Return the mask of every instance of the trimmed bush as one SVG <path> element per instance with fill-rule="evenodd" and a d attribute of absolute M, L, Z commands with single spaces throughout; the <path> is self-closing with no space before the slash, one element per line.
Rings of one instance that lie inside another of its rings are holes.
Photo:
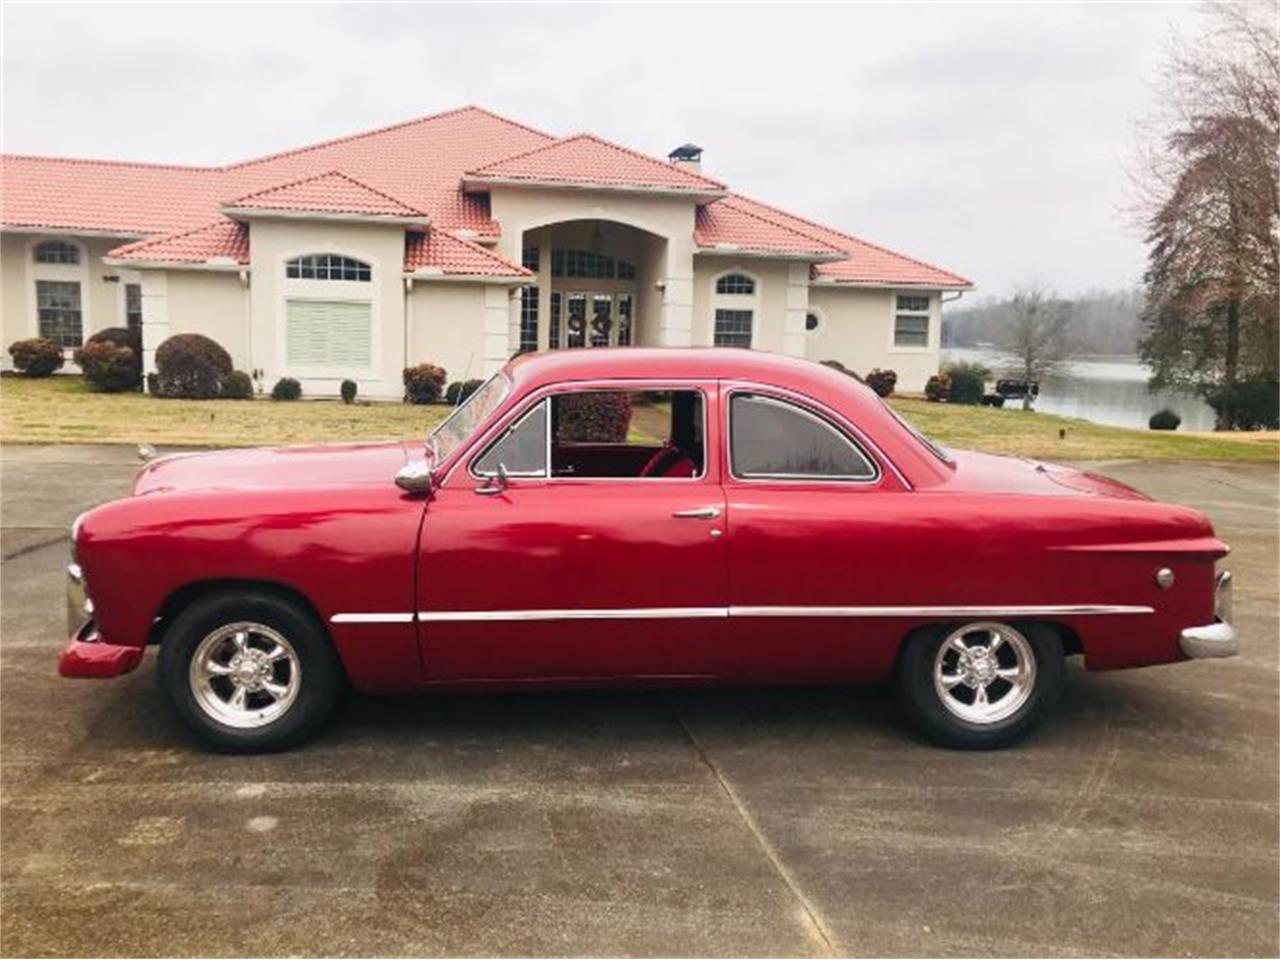
<path fill-rule="evenodd" d="M 1149 419 L 1149 428 L 1152 430 L 1175 430 L 1181 425 L 1181 418 L 1177 413 L 1167 407 L 1151 415 Z"/>
<path fill-rule="evenodd" d="M 456 406 L 462 403 L 484 383 L 477 378 L 464 381 L 456 381 L 449 384 L 445 394 L 445 401 L 452 406 Z"/>
<path fill-rule="evenodd" d="M 282 377 L 274 385 L 271 392 L 271 399 L 279 401 L 291 401 L 298 400 L 302 394 L 301 384 L 295 378 Z"/>
<path fill-rule="evenodd" d="M 980 404 L 985 392 L 985 385 L 991 374 L 990 369 L 978 363 L 958 362 L 948 366 L 945 372 L 949 382 L 947 401 L 951 403 L 974 405 Z"/>
<path fill-rule="evenodd" d="M 605 443 L 620 443 L 626 440 L 632 413 L 631 395 L 624 392 L 583 392 L 564 394 L 556 399 L 556 437 L 559 441 Z"/>
<path fill-rule="evenodd" d="M 864 378 L 864 382 L 880 397 L 886 398 L 892 395 L 896 386 L 897 376 L 896 371 L 877 368 L 873 368 Z"/>
<path fill-rule="evenodd" d="M 254 387 L 251 377 L 245 371 L 233 370 L 224 381 L 222 395 L 223 399 L 242 400 L 252 399 L 254 394 Z"/>
<path fill-rule="evenodd" d="M 215 399 L 223 396 L 223 386 L 233 367 L 231 358 L 225 349 L 208 337 L 198 334 L 180 334 L 168 338 L 157 349 L 155 358 L 157 370 L 155 395 L 167 398 Z"/>
<path fill-rule="evenodd" d="M 438 402 L 441 398 L 447 382 L 447 370 L 431 363 L 423 363 L 412 367 L 404 368 L 403 379 L 405 390 L 405 401 L 414 404 L 425 404 Z"/>
<path fill-rule="evenodd" d="M 38 337 L 16 341 L 7 348 L 15 368 L 28 377 L 48 377 L 63 366 L 64 361 L 61 347 L 57 343 L 45 338 Z"/>
<path fill-rule="evenodd" d="M 934 402 L 944 402 L 948 399 L 950 391 L 950 378 L 945 374 L 937 374 L 930 377 L 926 383 L 924 391 L 926 400 Z"/>
<path fill-rule="evenodd" d="M 123 327 L 112 327 L 100 331 L 91 336 L 73 355 L 74 362 L 80 367 L 86 381 L 92 389 L 103 392 L 119 392 L 137 390 L 142 385 L 142 353 L 141 332 Z"/>
<path fill-rule="evenodd" d="M 1218 429 L 1239 430 L 1280 429 L 1280 381 L 1260 375 L 1239 380 L 1233 384 L 1215 388 L 1207 392 L 1205 399 L 1215 411 Z"/>
<path fill-rule="evenodd" d="M 354 380 L 346 379 L 342 381 L 340 388 L 340 394 L 341 398 L 345 404 L 352 404 L 357 396 L 358 389 L 358 385 Z"/>

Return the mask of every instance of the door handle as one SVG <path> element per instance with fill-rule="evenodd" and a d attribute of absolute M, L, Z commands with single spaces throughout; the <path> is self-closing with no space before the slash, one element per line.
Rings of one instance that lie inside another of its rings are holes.
<path fill-rule="evenodd" d="M 704 507 L 691 509 L 674 511 L 673 517 L 683 519 L 714 519 L 719 517 L 721 512 L 719 508 L 713 507 Z"/>

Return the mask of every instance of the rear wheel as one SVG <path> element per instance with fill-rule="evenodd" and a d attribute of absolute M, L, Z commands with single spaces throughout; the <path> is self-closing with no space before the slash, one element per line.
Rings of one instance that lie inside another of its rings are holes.
<path fill-rule="evenodd" d="M 980 749 L 1007 746 L 1027 736 L 1057 701 L 1065 678 L 1065 661 L 1061 640 L 1055 630 L 1039 625 L 1016 626 L 1002 622 L 982 621 L 956 626 L 930 628 L 911 635 L 903 651 L 898 678 L 899 695 L 905 710 L 919 730 L 933 741 L 949 747 Z"/>
<path fill-rule="evenodd" d="M 165 634 L 160 651 L 158 676 L 167 699 L 196 735 L 213 748 L 242 752 L 261 752 L 285 749 L 314 735 L 331 712 L 340 689 L 341 669 L 325 632 L 309 611 L 290 601 L 268 593 L 249 591 L 214 594 L 197 600 L 175 617 Z"/>

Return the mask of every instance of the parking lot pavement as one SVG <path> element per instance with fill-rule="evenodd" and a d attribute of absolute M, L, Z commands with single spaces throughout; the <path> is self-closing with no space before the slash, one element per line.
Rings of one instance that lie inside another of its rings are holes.
<path fill-rule="evenodd" d="M 1278 951 L 1278 802 L 1277 472 L 1275 466 L 1113 463 L 1098 468 L 1159 497 L 1205 509 L 1231 544 L 1242 657 L 1099 675 L 1073 669 L 1064 705 L 1052 723 L 1023 747 L 994 753 L 943 752 L 915 741 L 898 722 L 890 695 L 881 688 L 552 694 L 349 701 L 322 740 L 273 758 L 200 753 L 171 719 L 155 687 L 153 654 L 136 673 L 108 682 L 58 680 L 52 658 L 63 640 L 62 599 L 66 524 L 81 507 L 124 491 L 136 465 L 125 448 L 9 447 L 2 451 L 0 600 L 0 953 L 23 954 L 675 954 L 1275 955 Z"/>

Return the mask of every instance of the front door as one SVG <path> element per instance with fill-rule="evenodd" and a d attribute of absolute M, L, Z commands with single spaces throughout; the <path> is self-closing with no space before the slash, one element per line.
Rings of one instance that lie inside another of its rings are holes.
<path fill-rule="evenodd" d="M 550 339 L 553 347 L 561 345 L 569 348 L 615 346 L 630 346 L 633 340 L 635 294 L 629 291 L 624 292 L 592 290 L 572 291 L 556 290 L 551 301 L 553 314 L 551 320 L 554 335 Z"/>
<path fill-rule="evenodd" d="M 714 388 L 653 383 L 641 390 L 586 387 L 531 400 L 439 488 L 426 509 L 418 569 L 419 641 L 428 681 L 495 681 L 702 677 L 718 672 L 727 628 L 728 585 L 723 543 L 725 505 L 715 450 Z"/>

